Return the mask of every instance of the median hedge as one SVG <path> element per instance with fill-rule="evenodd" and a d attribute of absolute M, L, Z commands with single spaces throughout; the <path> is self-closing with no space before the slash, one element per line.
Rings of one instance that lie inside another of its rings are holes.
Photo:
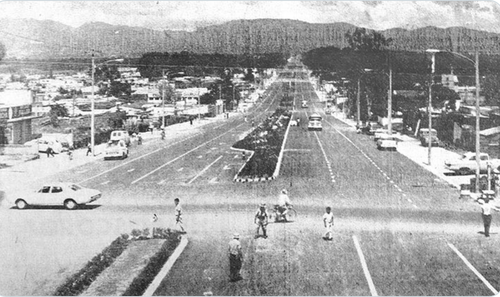
<path fill-rule="evenodd" d="M 179 232 L 168 229 L 154 228 L 152 236 L 150 236 L 150 232 L 147 228 L 143 230 L 134 229 L 130 235 L 124 234 L 117 238 L 107 247 L 100 253 L 93 258 L 80 270 L 65 281 L 65 283 L 58 287 L 53 295 L 56 296 L 77 296 L 83 293 L 102 272 L 107 268 L 124 252 L 131 241 L 135 240 L 162 239 L 167 239 L 161 249 L 150 259 L 148 264 L 136 279 L 132 283 L 124 294 L 129 296 L 140 295 L 145 291 L 149 284 L 160 270 L 180 241 L 180 237 Z"/>
<path fill-rule="evenodd" d="M 255 151 L 253 155 L 247 162 L 241 171 L 239 172 L 238 177 L 271 177 L 275 170 L 286 130 L 292 113 L 282 108 L 278 108 L 274 113 L 261 123 L 261 124 L 242 140 L 234 144 L 233 147 L 236 148 Z"/>

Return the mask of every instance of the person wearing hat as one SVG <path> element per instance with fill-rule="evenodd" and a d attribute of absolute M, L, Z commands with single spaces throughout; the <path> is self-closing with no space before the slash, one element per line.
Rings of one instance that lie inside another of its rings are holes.
<path fill-rule="evenodd" d="M 240 270 L 242 266 L 243 256 L 241 245 L 239 240 L 240 236 L 238 233 L 235 233 L 232 240 L 229 243 L 229 251 L 230 273 L 230 281 L 235 282 L 233 281 L 238 281 L 243 279 L 240 273 Z"/>
<path fill-rule="evenodd" d="M 482 210 L 482 216 L 484 227 L 484 231 L 485 237 L 489 237 L 490 232 L 489 234 L 492 219 L 491 212 L 493 210 L 498 211 L 496 212 L 500 211 L 500 209 L 496 206 L 489 203 L 489 200 L 493 198 L 495 194 L 495 192 L 491 190 L 484 190 L 483 193 L 482 198 L 478 199 L 478 201 Z"/>
<path fill-rule="evenodd" d="M 283 189 L 280 194 L 278 198 L 278 210 L 281 217 L 286 221 L 287 221 L 286 215 L 288 211 L 288 207 L 291 206 L 291 202 L 286 189 Z"/>
<path fill-rule="evenodd" d="M 261 203 L 259 208 L 255 215 L 254 222 L 257 226 L 255 238 L 257 238 L 261 235 L 259 235 L 259 231 L 262 227 L 263 237 L 267 239 L 267 230 L 268 218 L 269 216 L 267 212 L 265 203 Z"/>

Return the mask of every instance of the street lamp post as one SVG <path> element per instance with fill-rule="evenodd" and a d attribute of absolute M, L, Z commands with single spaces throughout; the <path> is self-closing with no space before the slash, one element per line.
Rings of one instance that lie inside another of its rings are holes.
<path fill-rule="evenodd" d="M 388 100 L 388 134 L 391 135 L 392 135 L 392 67 L 389 67 L 389 81 Z"/>
<path fill-rule="evenodd" d="M 433 49 L 427 49 L 426 52 L 431 53 L 432 53 L 432 58 L 431 73 L 429 87 L 428 113 L 428 165 L 432 165 L 431 164 L 432 139 L 431 137 L 432 133 L 432 87 L 434 78 L 435 68 L 435 54 L 441 50 Z"/>
<path fill-rule="evenodd" d="M 360 85 L 360 81 L 362 76 L 361 75 L 358 79 L 357 86 L 358 87 L 357 94 L 357 102 L 356 100 L 357 108 L 357 128 L 361 127 L 360 126 L 360 94 L 361 90 Z"/>

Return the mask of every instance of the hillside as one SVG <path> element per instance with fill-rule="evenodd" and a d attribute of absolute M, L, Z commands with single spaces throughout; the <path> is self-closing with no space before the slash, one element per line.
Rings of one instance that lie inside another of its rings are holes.
<path fill-rule="evenodd" d="M 119 26 L 102 23 L 87 23 L 77 28 L 73 28 L 57 22 L 26 19 L 0 19 L 2 26 L 0 30 L 0 42 L 4 43 L 7 49 L 7 58 L 30 58 L 35 59 L 81 57 L 88 57 L 93 47 L 100 57 L 112 56 L 139 57 L 146 52 L 178 52 L 185 50 L 197 53 L 223 53 L 230 54 L 249 53 L 254 54 L 275 52 L 290 53 L 298 53 L 321 47 L 332 46 L 342 48 L 348 45 L 344 34 L 355 31 L 356 26 L 345 23 L 315 24 L 292 20 L 264 19 L 231 21 L 223 24 L 198 28 L 195 32 L 179 31 L 159 31 L 139 27 Z M 396 50 L 424 50 L 428 48 L 435 48 L 459 51 L 469 51 L 478 43 L 483 49 L 500 52 L 500 34 L 472 30 L 461 27 L 444 28 L 426 27 L 413 30 L 396 28 L 380 32 L 388 38 L 393 38 L 392 47 Z"/>

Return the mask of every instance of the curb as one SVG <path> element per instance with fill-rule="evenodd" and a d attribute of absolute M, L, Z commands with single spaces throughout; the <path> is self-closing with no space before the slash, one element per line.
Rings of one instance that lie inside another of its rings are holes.
<path fill-rule="evenodd" d="M 242 149 L 238 149 L 238 148 L 231 147 L 230 149 L 236 151 L 248 153 L 251 154 L 247 158 L 245 162 L 240 168 L 236 174 L 233 179 L 233 181 L 240 182 L 240 180 L 243 178 L 238 178 L 238 176 L 243 169 L 246 165 L 249 160 L 250 160 L 254 153 L 254 151 Z"/>
<path fill-rule="evenodd" d="M 172 267 L 187 245 L 188 241 L 187 236 L 181 236 L 181 240 L 179 244 L 174 251 L 162 268 L 153 281 L 148 287 L 146 291 L 144 292 L 142 296 L 153 296 L 153 294 L 157 289 Z"/>
<path fill-rule="evenodd" d="M 275 170 L 272 176 L 273 180 L 274 179 L 278 177 L 282 161 L 285 147 L 288 135 L 290 126 L 292 121 L 293 115 L 293 113 L 291 113 L 289 121 L 286 132 L 285 133 L 282 145 L 276 166 Z"/>

